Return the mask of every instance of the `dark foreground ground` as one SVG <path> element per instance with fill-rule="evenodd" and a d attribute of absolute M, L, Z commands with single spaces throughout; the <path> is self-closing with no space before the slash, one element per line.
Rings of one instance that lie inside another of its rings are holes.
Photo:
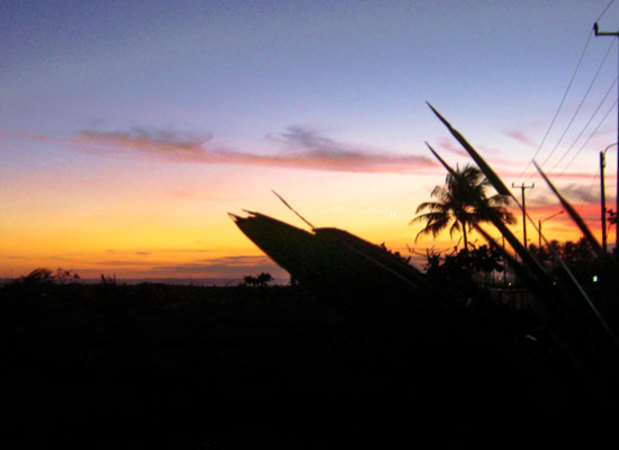
<path fill-rule="evenodd" d="M 292 287 L 250 288 L 216 288 L 146 284 L 136 286 L 59 284 L 15 285 L 0 287 L 0 322 L 2 367 L 1 407 L 4 418 L 0 428 L 5 448 L 47 448 L 60 442 L 86 448 L 200 448 L 207 449 L 260 448 L 312 449 L 377 448 L 552 448 L 569 443 L 598 449 L 616 427 L 613 407 L 591 400 L 579 377 L 566 370 L 564 358 L 543 341 L 543 335 L 525 336 L 536 325 L 527 314 L 502 308 L 476 311 L 479 321 L 497 343 L 488 346 L 482 338 L 451 332 L 447 323 L 421 311 L 367 310 L 360 314 L 353 307 L 339 308 Z"/>

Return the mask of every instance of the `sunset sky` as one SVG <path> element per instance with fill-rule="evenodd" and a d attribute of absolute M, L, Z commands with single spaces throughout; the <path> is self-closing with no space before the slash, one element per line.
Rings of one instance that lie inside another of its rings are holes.
<path fill-rule="evenodd" d="M 535 183 L 526 193 L 529 212 L 538 221 L 562 209 L 528 163 L 534 157 L 600 237 L 599 198 L 599 152 L 617 141 L 617 38 L 591 36 L 596 19 L 603 31 L 619 30 L 619 4 L 608 0 L 518 1 L 147 1 L 6 1 L 0 10 L 0 277 L 17 277 L 39 267 L 72 269 L 86 279 L 115 274 L 122 279 L 150 277 L 236 278 L 266 270 L 279 277 L 285 276 L 236 227 L 226 212 L 258 211 L 302 227 L 306 226 L 270 192 L 274 189 L 316 226 L 335 226 L 408 255 L 407 245 L 422 253 L 428 248 L 444 249 L 456 244 L 447 235 L 413 240 L 422 225 L 410 226 L 416 208 L 446 176 L 424 144 L 427 140 L 453 166 L 471 162 L 424 102 L 429 101 L 481 152 L 508 184 Z M 581 237 L 565 213 L 543 223 L 548 237 L 563 240 Z M 607 151 L 606 187 L 608 207 L 615 208 L 617 152 L 614 146 Z M 529 225 L 528 237 L 537 244 L 537 232 Z M 522 236 L 521 221 L 513 229 Z"/>

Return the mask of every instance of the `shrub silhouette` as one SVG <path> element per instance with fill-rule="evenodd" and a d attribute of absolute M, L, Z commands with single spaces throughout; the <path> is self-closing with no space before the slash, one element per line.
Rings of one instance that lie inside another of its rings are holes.
<path fill-rule="evenodd" d="M 79 280 L 80 276 L 72 270 L 66 270 L 62 268 L 58 268 L 54 274 L 50 269 L 44 268 L 36 268 L 27 275 L 20 278 L 20 282 L 31 285 L 50 283 L 54 282 L 63 283 L 74 280 Z"/>
<path fill-rule="evenodd" d="M 273 277 L 269 273 L 263 272 L 256 277 L 252 276 L 244 276 L 243 286 L 251 286 L 266 287 L 269 282 L 273 281 Z"/>
<path fill-rule="evenodd" d="M 26 284 L 35 284 L 48 283 L 53 281 L 54 277 L 51 270 L 44 268 L 37 268 L 32 271 L 27 275 L 21 277 L 21 281 Z"/>

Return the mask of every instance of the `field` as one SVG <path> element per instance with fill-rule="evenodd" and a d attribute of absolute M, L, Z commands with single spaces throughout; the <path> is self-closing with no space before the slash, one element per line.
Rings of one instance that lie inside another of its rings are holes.
<path fill-rule="evenodd" d="M 534 339 L 523 339 L 524 332 L 536 325 L 528 312 L 482 303 L 467 313 L 477 328 L 491 334 L 492 346 L 476 333 L 460 330 L 420 309 L 359 308 L 337 305 L 326 299 L 318 299 L 296 287 L 205 287 L 144 284 L 15 283 L 0 287 L 0 315 L 3 365 L 2 408 L 7 415 L 2 438 L 23 449 L 34 443 L 41 447 L 59 440 L 90 448 L 147 448 L 157 444 L 177 448 L 352 448 L 363 444 L 380 449 L 430 445 L 434 448 L 500 448 L 557 444 L 578 439 L 588 442 L 600 434 L 591 434 L 589 424 L 604 429 L 605 414 L 591 414 L 591 407 L 573 375 L 563 374 L 564 358 L 543 342 L 541 333 Z M 527 358 L 514 358 L 507 348 Z"/>

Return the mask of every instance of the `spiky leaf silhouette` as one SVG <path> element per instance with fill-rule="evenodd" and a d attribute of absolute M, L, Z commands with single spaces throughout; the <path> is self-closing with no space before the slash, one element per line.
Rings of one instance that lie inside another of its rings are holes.
<path fill-rule="evenodd" d="M 556 325 L 561 329 L 564 339 L 568 340 L 571 346 L 592 345 L 588 348 L 596 353 L 601 350 L 607 362 L 617 368 L 619 363 L 618 342 L 614 334 L 581 285 L 555 251 L 553 255 L 563 270 L 562 280 L 565 284 L 561 291 L 557 291 L 554 286 L 554 281 L 537 260 L 519 241 L 513 241 L 514 235 L 495 221 L 495 225 L 503 232 L 507 231 L 504 235 L 521 258 L 524 266 L 528 268 L 535 276 L 537 283 L 529 286 L 535 291 L 548 293 L 540 295 L 539 299 L 549 306 L 557 317 Z M 430 107 L 437 116 L 447 127 L 455 138 L 461 143 L 490 181 L 498 192 L 507 192 L 518 206 L 522 207 L 512 193 L 507 189 L 502 181 L 475 149 L 467 142 L 461 134 L 428 103 Z M 448 166 L 430 146 L 431 151 L 447 169 Z M 537 227 L 527 214 L 527 219 Z M 587 351 L 580 354 L 586 358 Z M 578 331 L 573 327 L 577 324 Z M 553 298 L 558 294 L 560 298 Z M 580 307 L 584 304 L 585 308 Z"/>
<path fill-rule="evenodd" d="M 562 195 L 535 161 L 532 162 L 540 174 L 553 192 L 557 197 L 563 207 L 568 213 L 572 219 L 592 246 L 598 253 L 602 251 L 601 246 L 582 218 L 575 209 Z"/>
<path fill-rule="evenodd" d="M 436 185 L 431 194 L 436 200 L 421 203 L 416 210 L 417 215 L 410 223 L 425 222 L 425 227 L 418 232 L 416 240 L 423 234 L 431 233 L 435 236 L 451 224 L 449 231 L 451 237 L 454 231 L 461 231 L 464 242 L 464 249 L 469 250 L 467 233 L 478 223 L 489 221 L 494 217 L 500 217 L 503 222 L 512 224 L 516 222 L 515 218 L 505 207 L 509 202 L 508 197 L 500 195 L 486 196 L 486 190 L 490 183 L 480 170 L 474 165 L 467 164 L 462 168 L 456 167 L 455 172 L 449 169 L 444 185 Z"/>
<path fill-rule="evenodd" d="M 518 239 L 504 223 L 499 215 L 487 211 L 488 218 L 502 234 L 512 247 L 526 264 L 526 266 L 522 266 L 516 262 L 513 258 L 509 257 L 509 261 L 514 270 L 522 274 L 526 273 L 525 277 L 532 282 L 538 283 L 540 279 L 549 279 L 549 275 L 543 267 L 520 242 Z M 458 177 L 457 173 L 436 151 L 427 141 L 426 144 L 432 153 L 437 159 L 453 177 Z M 480 207 L 484 207 L 483 202 Z M 494 242 L 489 241 L 490 245 Z M 517 264 L 518 268 L 513 266 Z"/>
<path fill-rule="evenodd" d="M 511 192 L 504 184 L 498 176 L 465 138 L 455 129 L 452 126 L 429 102 L 425 102 L 431 108 L 434 113 L 448 129 L 454 137 L 467 151 L 478 166 L 500 195 L 512 196 Z"/>

